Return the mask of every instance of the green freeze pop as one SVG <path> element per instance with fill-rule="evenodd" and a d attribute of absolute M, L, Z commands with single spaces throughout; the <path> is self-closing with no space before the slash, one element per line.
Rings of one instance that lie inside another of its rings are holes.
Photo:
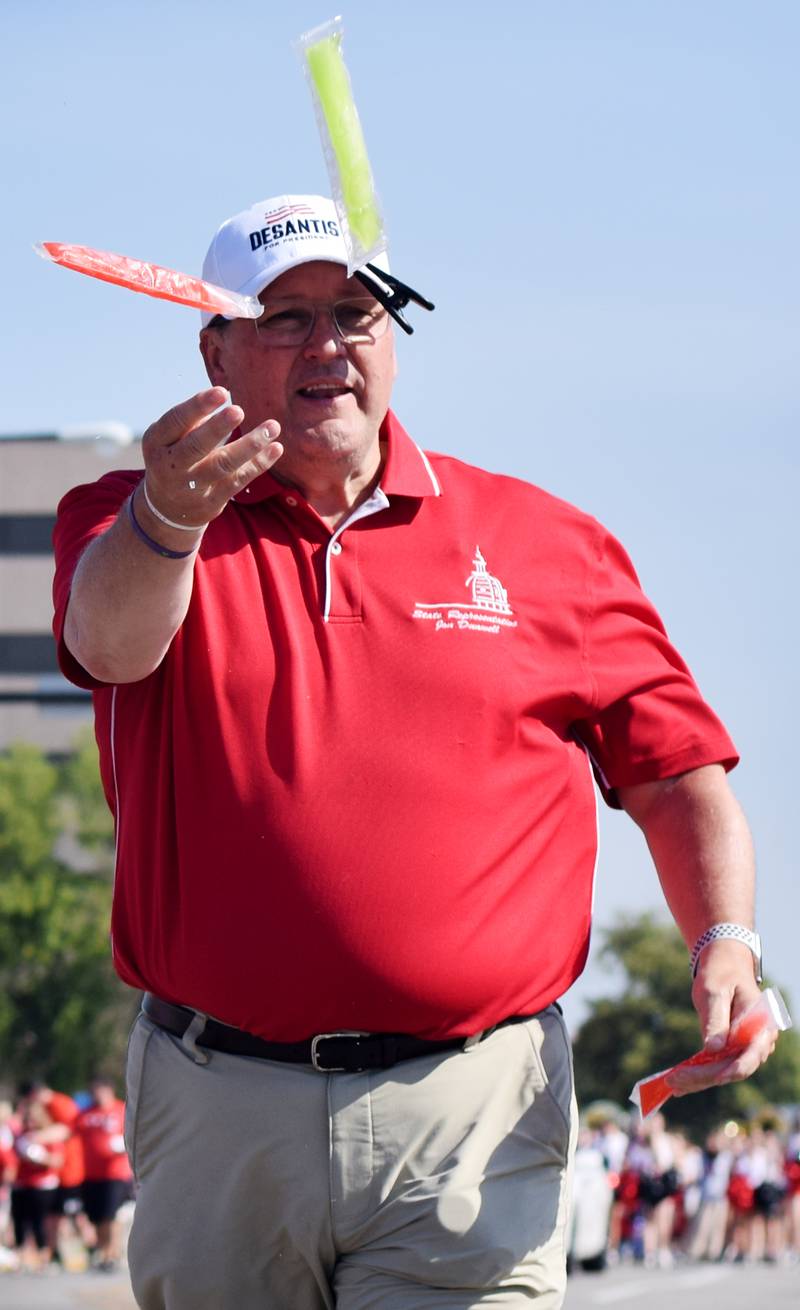
<path fill-rule="evenodd" d="M 356 267 L 362 266 L 377 250 L 385 248 L 382 217 L 378 208 L 370 164 L 346 66 L 341 51 L 340 35 L 334 33 L 306 47 L 305 52 L 310 77 L 316 91 L 338 170 L 339 188 L 353 241 L 361 248 L 362 258 L 352 259 Z"/>

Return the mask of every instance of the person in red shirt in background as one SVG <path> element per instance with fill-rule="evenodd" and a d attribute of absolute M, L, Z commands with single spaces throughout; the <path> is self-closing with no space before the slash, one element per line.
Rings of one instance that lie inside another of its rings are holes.
<path fill-rule="evenodd" d="M 7 1101 L 0 1101 L 0 1270 L 16 1267 L 15 1258 L 5 1244 L 9 1240 L 10 1226 L 10 1185 L 16 1174 L 16 1155 L 14 1151 L 14 1133 L 16 1122 L 12 1105 Z"/>
<path fill-rule="evenodd" d="M 132 1174 L 125 1149 L 123 1136 L 125 1103 L 117 1098 L 113 1085 L 107 1078 L 94 1077 L 88 1086 L 94 1102 L 77 1118 L 76 1130 L 83 1147 L 84 1179 L 82 1190 L 85 1213 L 97 1232 L 95 1269 L 110 1272 L 115 1268 L 121 1255 L 120 1228 L 116 1217 L 121 1205 L 132 1196 Z"/>
<path fill-rule="evenodd" d="M 59 1173 L 63 1160 L 63 1145 L 59 1142 L 44 1141 L 53 1122 L 44 1106 L 36 1100 L 24 1099 L 20 1108 L 21 1124 L 13 1142 L 17 1163 L 11 1198 L 11 1211 L 15 1244 L 23 1267 L 39 1269 L 51 1264 L 52 1254 L 46 1220 L 52 1214 L 54 1197 L 59 1185 Z"/>
<path fill-rule="evenodd" d="M 44 1109 L 48 1118 L 48 1126 L 35 1135 L 39 1145 L 58 1150 L 62 1158 L 58 1185 L 52 1196 L 50 1208 L 45 1220 L 45 1230 L 50 1250 L 55 1254 L 59 1249 L 59 1238 L 64 1236 L 64 1215 L 70 1215 L 78 1225 L 82 1242 L 88 1246 L 93 1245 L 93 1237 L 77 1219 L 83 1203 L 80 1188 L 84 1176 L 82 1144 L 74 1129 L 80 1109 L 71 1096 L 54 1090 L 41 1081 L 37 1080 L 25 1084 L 20 1088 L 24 1105 L 38 1105 Z"/>
<path fill-rule="evenodd" d="M 45 1088 L 46 1107 L 55 1124 L 65 1126 L 70 1134 L 63 1140 L 63 1163 L 61 1167 L 59 1185 L 53 1200 L 53 1211 L 47 1222 L 52 1248 L 57 1250 L 61 1261 L 67 1268 L 78 1269 L 86 1268 L 87 1253 L 94 1248 L 96 1240 L 94 1231 L 83 1211 L 82 1185 L 85 1177 L 83 1143 L 76 1129 L 80 1109 L 73 1097 Z"/>

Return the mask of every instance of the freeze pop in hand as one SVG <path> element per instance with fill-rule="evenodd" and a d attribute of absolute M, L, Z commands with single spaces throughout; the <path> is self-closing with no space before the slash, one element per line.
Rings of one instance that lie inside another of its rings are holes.
<path fill-rule="evenodd" d="M 348 254 L 348 276 L 386 250 L 387 241 L 363 134 L 353 95 L 349 74 L 342 55 L 342 21 L 336 18 L 300 37 L 297 44 L 304 61 L 336 206 Z"/>
<path fill-rule="evenodd" d="M 674 1070 L 720 1063 L 735 1057 L 743 1050 L 763 1031 L 783 1031 L 793 1024 L 779 991 L 769 987 L 761 995 L 760 999 L 740 1015 L 732 1024 L 726 1045 L 716 1051 L 700 1051 L 671 1068 L 650 1076 L 636 1083 L 629 1098 L 639 1109 L 643 1118 L 658 1110 L 673 1094 L 673 1089 L 668 1085 L 667 1078 Z"/>
<path fill-rule="evenodd" d="M 256 296 L 245 296 L 192 276 L 125 256 L 97 250 L 84 246 L 53 242 L 45 242 L 33 247 L 41 257 L 63 266 L 134 291 L 231 318 L 237 317 L 255 319 L 261 315 L 263 307 Z"/>

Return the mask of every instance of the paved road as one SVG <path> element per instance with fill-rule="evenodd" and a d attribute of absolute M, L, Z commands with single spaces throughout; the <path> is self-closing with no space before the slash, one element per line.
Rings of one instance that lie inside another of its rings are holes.
<path fill-rule="evenodd" d="M 709 1310 L 709 1305 L 724 1306 L 726 1310 L 798 1310 L 800 1303 L 800 1266 L 789 1268 L 700 1265 L 668 1271 L 648 1271 L 628 1267 L 591 1275 L 578 1272 L 571 1278 L 564 1310 L 605 1310 L 610 1307 L 644 1307 L 648 1310 Z M 47 1277 L 0 1275 L 0 1310 L 136 1310 L 125 1275 L 66 1274 Z"/>
<path fill-rule="evenodd" d="M 636 1267 L 624 1267 L 598 1274 L 576 1273 L 570 1280 L 564 1310 L 598 1310 L 645 1306 L 647 1310 L 709 1310 L 709 1305 L 723 1306 L 727 1310 L 797 1310 L 800 1305 L 800 1267 L 709 1265 L 689 1265 L 666 1271 L 651 1271 Z"/>
<path fill-rule="evenodd" d="M 92 1273 L 74 1274 L 59 1273 L 54 1275 L 0 1274 L 0 1310 L 136 1310 L 129 1284 L 127 1273 L 109 1274 Z"/>

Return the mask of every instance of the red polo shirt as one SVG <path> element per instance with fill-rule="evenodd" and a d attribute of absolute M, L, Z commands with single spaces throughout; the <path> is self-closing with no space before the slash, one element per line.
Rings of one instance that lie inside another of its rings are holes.
<path fill-rule="evenodd" d="M 378 493 L 333 534 L 298 494 L 265 473 L 208 527 L 200 548 L 189 612 L 159 669 L 140 682 L 112 687 L 97 683 L 72 659 L 61 638 L 71 576 L 82 549 L 111 524 L 141 474 L 119 471 L 69 493 L 61 503 L 56 533 L 55 626 L 65 676 L 94 691 L 103 780 L 119 834 L 112 932 L 116 965 L 124 980 L 268 1038 L 287 1041 L 338 1029 L 410 1032 L 433 1038 L 479 1030 L 510 1014 L 535 1012 L 563 993 L 581 971 L 587 954 L 596 839 L 594 790 L 584 743 L 610 787 L 653 780 L 719 760 L 732 766 L 736 750 L 670 644 L 621 547 L 595 520 L 528 484 L 420 451 L 390 412 L 381 431 L 388 451 Z"/>

